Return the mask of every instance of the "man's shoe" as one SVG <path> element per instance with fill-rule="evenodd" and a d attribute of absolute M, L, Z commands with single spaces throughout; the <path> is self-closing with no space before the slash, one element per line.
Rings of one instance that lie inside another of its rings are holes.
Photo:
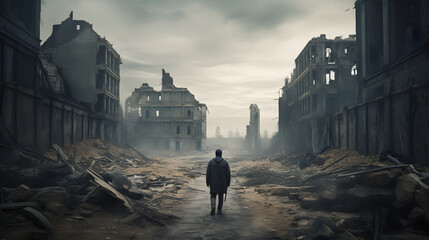
<path fill-rule="evenodd" d="M 215 209 L 212 209 L 211 211 L 211 215 L 215 215 Z"/>
<path fill-rule="evenodd" d="M 220 211 L 222 210 L 218 211 L 218 215 L 222 215 L 222 211 Z"/>

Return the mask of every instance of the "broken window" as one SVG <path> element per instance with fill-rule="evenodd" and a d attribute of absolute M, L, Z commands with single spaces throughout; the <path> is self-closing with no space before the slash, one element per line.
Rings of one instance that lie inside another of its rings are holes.
<path fill-rule="evenodd" d="M 160 114 L 159 110 L 156 110 L 156 117 L 159 117 L 159 112 Z"/>
<path fill-rule="evenodd" d="M 330 74 L 328 73 L 326 73 L 325 77 L 326 85 L 329 85 L 330 79 Z"/>
<path fill-rule="evenodd" d="M 316 81 L 314 79 L 313 81 L 313 85 L 316 85 Z"/>
<path fill-rule="evenodd" d="M 158 97 L 159 102 L 160 101 L 162 100 L 162 96 L 160 94 Z"/>
<path fill-rule="evenodd" d="M 150 115 L 150 114 L 149 110 L 146 110 L 145 116 L 146 114 L 146 119 L 148 119 Z"/>
<path fill-rule="evenodd" d="M 142 114 L 142 107 L 138 108 L 138 114 L 141 118 Z"/>
<path fill-rule="evenodd" d="M 146 101 L 150 101 L 150 96 L 148 95 L 147 94 Z"/>
<path fill-rule="evenodd" d="M 180 126 L 176 126 L 176 134 L 180 134 Z"/>
<path fill-rule="evenodd" d="M 351 69 L 351 74 L 352 76 L 356 76 L 357 74 L 357 70 L 356 63 Z"/>
<path fill-rule="evenodd" d="M 76 30 L 80 30 L 80 25 L 78 25 L 80 24 L 76 25 Z"/>
<path fill-rule="evenodd" d="M 187 116 L 190 117 L 191 115 L 191 110 L 187 110 Z"/>
<path fill-rule="evenodd" d="M 191 135 L 191 126 L 187 126 L 187 135 Z"/>

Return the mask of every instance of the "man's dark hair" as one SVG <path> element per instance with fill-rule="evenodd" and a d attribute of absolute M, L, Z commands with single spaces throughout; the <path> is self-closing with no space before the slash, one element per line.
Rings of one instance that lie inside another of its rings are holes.
<path fill-rule="evenodd" d="M 217 157 L 221 157 L 222 155 L 222 150 L 221 149 L 217 149 L 215 152 L 215 153 Z"/>

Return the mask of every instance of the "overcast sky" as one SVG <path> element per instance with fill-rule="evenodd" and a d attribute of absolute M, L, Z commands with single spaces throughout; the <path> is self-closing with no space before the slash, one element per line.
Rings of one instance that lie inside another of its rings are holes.
<path fill-rule="evenodd" d="M 267 129 L 270 136 L 277 131 L 278 103 L 279 90 L 284 83 L 284 78 L 290 75 L 294 67 L 294 59 L 310 39 L 324 33 L 330 38 L 341 35 L 345 37 L 355 33 L 355 21 L 354 0 L 177 0 L 45 0 L 42 8 L 41 37 L 42 43 L 50 36 L 53 24 L 58 24 L 69 16 L 70 11 L 74 10 L 74 19 L 85 20 L 93 25 L 95 31 L 109 40 L 122 57 L 120 92 L 122 105 L 131 92 L 145 82 L 159 90 L 161 83 L 161 69 L 165 68 L 174 77 L 174 84 L 179 87 L 186 87 L 196 96 L 197 100 L 206 104 L 210 112 L 208 116 L 208 137 L 214 137 L 216 126 L 220 127 L 222 136 L 227 136 L 229 130 L 238 129 L 242 137 L 249 120 L 249 107 L 252 102 L 258 104 L 261 112 L 261 134 Z"/>

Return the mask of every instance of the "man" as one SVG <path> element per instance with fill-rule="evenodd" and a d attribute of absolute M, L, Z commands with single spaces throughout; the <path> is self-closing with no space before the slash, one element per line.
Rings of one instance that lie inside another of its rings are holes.
<path fill-rule="evenodd" d="M 218 196 L 218 215 L 222 214 L 223 199 L 223 195 L 227 192 L 227 189 L 230 185 L 230 180 L 231 178 L 229 164 L 222 157 L 222 150 L 220 149 L 215 150 L 216 157 L 209 162 L 207 168 L 206 179 L 206 183 L 209 188 L 210 186 L 211 204 L 211 215 L 215 215 L 216 201 L 216 196 Z"/>

